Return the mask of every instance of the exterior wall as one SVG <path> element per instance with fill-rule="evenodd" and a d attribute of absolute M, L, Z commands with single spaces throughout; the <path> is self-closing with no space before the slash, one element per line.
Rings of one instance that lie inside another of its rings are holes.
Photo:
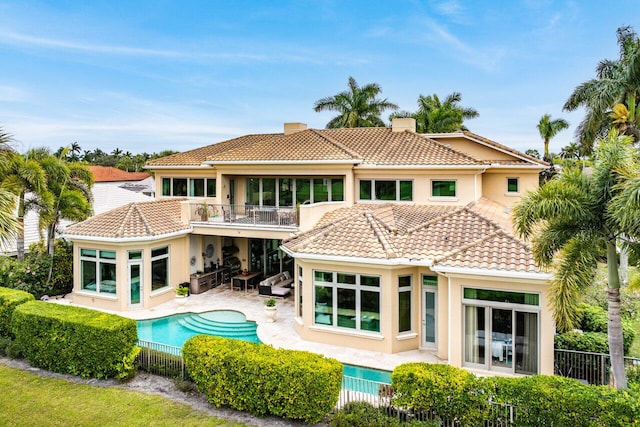
<path fill-rule="evenodd" d="M 538 293 L 540 294 L 539 319 L 539 374 L 553 375 L 554 369 L 554 336 L 555 326 L 549 304 L 549 290 L 546 282 L 521 280 L 515 283 L 512 279 L 506 280 L 493 277 L 471 276 L 461 276 L 451 275 L 448 285 L 449 305 L 448 322 L 450 330 L 449 352 L 448 356 L 449 364 L 459 367 L 463 366 L 463 307 L 462 303 L 463 287 L 467 287 Z"/>
<path fill-rule="evenodd" d="M 318 203 L 306 205 L 301 205 L 299 208 L 299 230 L 300 232 L 311 230 L 313 227 L 325 214 L 338 209 L 351 206 L 352 205 L 345 202 L 321 202 L 323 203 Z"/>
<path fill-rule="evenodd" d="M 184 169 L 160 169 L 152 170 L 155 174 L 155 186 L 156 184 L 155 193 L 157 198 L 165 198 L 169 196 L 162 196 L 162 179 L 167 177 L 188 178 L 217 178 L 217 170 L 211 167 L 212 168 Z M 216 185 L 216 193 L 218 199 L 220 196 L 220 184 L 217 180 Z M 217 203 L 211 198 L 206 199 L 211 203 Z"/>
<path fill-rule="evenodd" d="M 522 197 L 529 191 L 535 191 L 539 185 L 539 171 L 511 169 L 496 169 L 487 171 L 483 176 L 482 185 L 482 192 L 484 196 L 501 204 L 510 207 L 520 201 Z M 507 178 L 519 178 L 519 193 L 507 194 Z"/>
<path fill-rule="evenodd" d="M 460 151 L 480 160 L 517 160 L 515 156 L 499 151 L 493 148 L 489 147 L 468 139 L 462 136 L 458 137 L 435 137 L 431 138 L 456 150 Z"/>
<path fill-rule="evenodd" d="M 119 243 L 108 243 L 78 240 L 73 240 L 74 262 L 73 272 L 74 278 L 74 284 L 72 296 L 73 303 L 79 305 L 117 311 L 131 310 L 128 305 L 129 294 L 127 250 L 143 250 L 143 263 L 142 276 L 143 288 L 141 308 L 150 308 L 162 303 L 172 300 L 175 296 L 174 289 L 178 284 L 189 280 L 189 250 L 190 242 L 188 236 L 179 236 L 168 239 L 160 239 L 156 241 Z M 81 277 L 80 248 L 116 251 L 116 296 L 81 290 Z M 169 246 L 169 287 L 151 293 L 151 250 L 165 246 Z"/>
<path fill-rule="evenodd" d="M 356 202 L 359 202 L 359 181 L 369 179 L 404 180 L 413 181 L 413 202 L 403 202 L 421 205 L 465 205 L 480 198 L 482 194 L 477 193 L 479 187 L 478 180 L 482 177 L 478 174 L 482 169 L 478 169 L 463 169 L 459 170 L 441 169 L 354 169 L 354 184 L 353 191 L 356 196 Z M 456 198 L 447 198 L 431 197 L 431 180 L 456 180 Z M 390 203 L 387 201 L 381 202 L 365 200 L 361 203 Z"/>

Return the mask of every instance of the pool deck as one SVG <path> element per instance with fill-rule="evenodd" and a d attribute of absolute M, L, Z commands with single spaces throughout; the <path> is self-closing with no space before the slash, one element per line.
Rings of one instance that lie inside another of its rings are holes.
<path fill-rule="evenodd" d="M 244 313 L 248 320 L 254 321 L 258 324 L 257 333 L 262 342 L 276 347 L 297 350 L 304 350 L 335 358 L 344 363 L 386 370 L 393 370 L 397 365 L 410 362 L 447 363 L 435 356 L 433 352 L 426 350 L 415 350 L 392 354 L 349 348 L 302 340 L 294 329 L 294 301 L 292 297 L 285 299 L 278 299 L 277 305 L 278 311 L 276 323 L 268 323 L 264 311 L 264 303 L 265 297 L 259 296 L 256 290 L 251 290 L 247 292 L 230 290 L 228 285 L 218 287 L 201 294 L 188 296 L 186 303 L 183 307 L 173 300 L 150 309 L 144 309 L 114 313 L 137 320 L 156 318 L 173 314 L 191 312 L 198 313 L 214 310 L 235 310 Z M 56 302 L 65 303 L 70 303 L 68 297 Z"/>

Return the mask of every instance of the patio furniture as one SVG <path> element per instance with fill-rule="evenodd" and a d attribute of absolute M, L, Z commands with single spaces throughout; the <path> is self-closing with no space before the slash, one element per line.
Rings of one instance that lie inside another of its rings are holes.
<path fill-rule="evenodd" d="M 255 287 L 255 283 L 259 280 L 262 274 L 261 272 L 252 272 L 245 275 L 237 275 L 232 277 L 232 285 L 231 289 L 237 288 L 241 289 L 243 288 L 246 293 L 248 288 L 250 285 L 252 288 Z"/>
<path fill-rule="evenodd" d="M 262 281 L 258 286 L 259 295 L 282 297 L 288 297 L 291 293 L 291 287 L 293 283 L 293 279 L 288 271 L 279 273 Z"/>

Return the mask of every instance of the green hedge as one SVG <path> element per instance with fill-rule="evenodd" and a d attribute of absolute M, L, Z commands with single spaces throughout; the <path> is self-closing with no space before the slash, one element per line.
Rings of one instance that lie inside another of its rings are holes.
<path fill-rule="evenodd" d="M 404 364 L 395 368 L 391 375 L 392 383 L 392 388 L 395 392 L 392 402 L 399 407 L 410 408 L 418 412 L 430 412 L 444 420 L 457 420 L 463 425 L 481 425 L 489 410 L 487 402 L 478 386 L 479 385 L 474 375 L 464 370 L 447 365 L 418 362 Z"/>
<path fill-rule="evenodd" d="M 19 305 L 12 315 L 12 331 L 16 338 L 16 342 L 22 353 L 32 365 L 55 372 L 68 373 L 85 377 L 107 378 L 111 377 L 124 378 L 131 374 L 134 360 L 139 349 L 136 345 L 137 339 L 137 326 L 134 320 L 93 310 L 44 302 L 34 301 Z"/>
<path fill-rule="evenodd" d="M 516 407 L 516 426 L 546 425 L 561 426 L 631 426 L 640 424 L 640 402 L 637 397 L 626 391 L 619 391 L 607 386 L 590 386 L 573 379 L 556 376 L 537 376 L 515 378 L 493 377 L 482 379 L 483 387 L 492 400 L 499 403 L 507 403 Z"/>
<path fill-rule="evenodd" d="M 342 377 L 342 364 L 335 360 L 309 352 L 279 349 L 266 345 L 218 337 L 201 335 L 189 339 L 184 345 L 182 351 L 187 370 L 199 391 L 205 393 L 210 403 L 216 406 L 227 406 L 240 410 L 245 410 L 260 416 L 270 414 L 287 418 L 303 420 L 310 423 L 316 423 L 332 410 L 338 400 Z"/>
<path fill-rule="evenodd" d="M 600 307 L 582 303 L 579 308 L 578 313 L 580 320 L 579 328 L 584 332 L 582 333 L 572 331 L 556 335 L 555 340 L 555 348 L 562 349 L 600 353 L 609 353 L 608 336 L 608 316 L 607 311 Z M 622 321 L 624 354 L 628 354 L 635 338 L 636 333 L 630 321 L 623 318 Z"/>
<path fill-rule="evenodd" d="M 24 303 L 35 300 L 34 299 L 33 295 L 23 291 L 11 289 L 4 287 L 0 287 L 0 336 L 8 337 L 12 339 L 15 338 L 11 331 L 11 317 L 16 307 Z"/>
<path fill-rule="evenodd" d="M 495 423 L 496 412 L 491 409 L 489 402 L 514 406 L 516 419 L 513 426 L 536 426 L 540 425 L 560 427 L 589 426 L 640 426 L 640 390 L 621 391 L 605 386 L 588 386 L 576 380 L 556 376 L 504 377 L 478 378 L 462 369 L 444 365 L 431 365 L 424 363 L 409 363 L 397 367 L 392 374 L 392 387 L 396 394 L 392 401 L 394 405 L 418 412 L 430 412 L 447 421 L 459 421 L 461 425 L 482 425 L 487 421 Z M 499 409 L 498 413 L 508 413 Z"/>
<path fill-rule="evenodd" d="M 405 421 L 401 420 L 396 416 L 384 414 L 384 408 L 378 408 L 367 402 L 361 401 L 357 401 L 348 403 L 334 414 L 330 417 L 329 425 L 332 427 L 436 427 L 441 424 L 434 422 L 413 420 Z"/>

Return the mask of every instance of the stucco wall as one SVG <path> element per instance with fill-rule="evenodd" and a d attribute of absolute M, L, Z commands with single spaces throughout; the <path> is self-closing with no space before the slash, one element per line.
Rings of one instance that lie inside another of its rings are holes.
<path fill-rule="evenodd" d="M 539 175 L 538 171 L 510 169 L 496 169 L 487 171 L 483 176 L 482 189 L 484 196 L 501 204 L 510 207 L 519 202 L 524 195 L 529 191 L 534 191 L 538 188 L 539 182 Z M 507 178 L 519 178 L 519 192 L 516 194 L 507 194 Z"/>

